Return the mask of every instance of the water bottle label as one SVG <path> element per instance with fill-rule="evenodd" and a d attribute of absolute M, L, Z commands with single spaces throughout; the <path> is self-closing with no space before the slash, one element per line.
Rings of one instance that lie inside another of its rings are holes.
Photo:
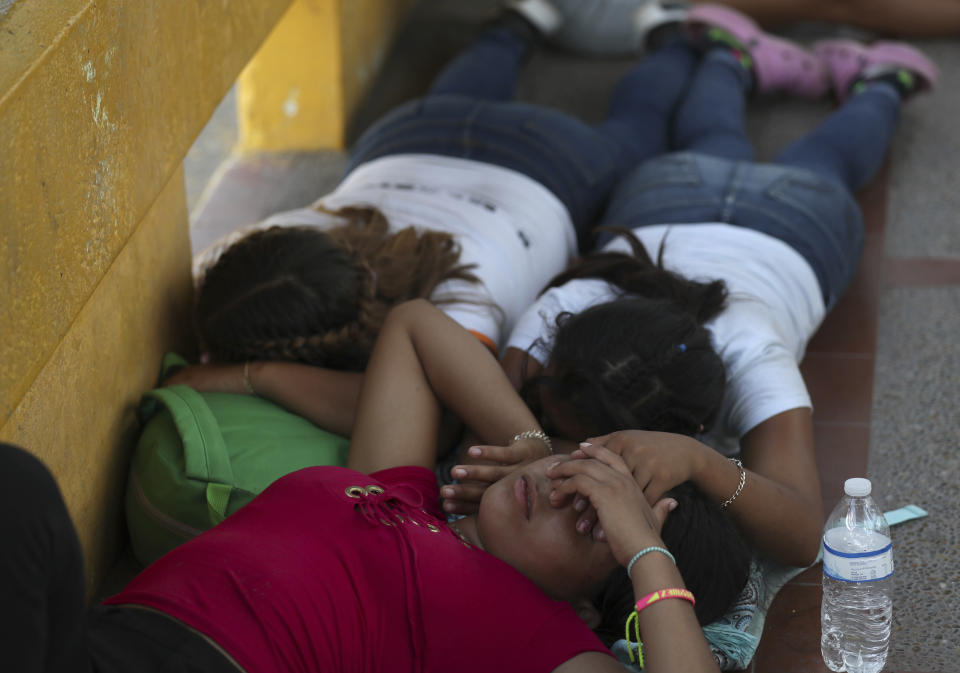
<path fill-rule="evenodd" d="M 824 573 L 833 579 L 850 582 L 869 582 L 887 578 L 893 574 L 893 557 L 891 543 L 879 550 L 860 553 L 848 553 L 834 550 L 824 541 L 823 550 L 823 565 Z"/>

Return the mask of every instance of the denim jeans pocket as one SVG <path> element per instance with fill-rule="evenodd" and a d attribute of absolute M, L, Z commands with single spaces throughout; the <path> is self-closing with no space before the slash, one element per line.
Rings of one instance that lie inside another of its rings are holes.
<path fill-rule="evenodd" d="M 587 187 L 592 187 L 605 181 L 614 181 L 617 177 L 617 148 L 609 141 L 583 122 L 558 113 L 554 114 L 542 110 L 527 118 L 521 125 L 523 142 L 534 155 L 542 154 L 545 161 L 561 163 L 570 168 Z"/>
<path fill-rule="evenodd" d="M 715 221 L 718 217 L 723 203 L 722 181 L 712 180 L 705 176 L 701 162 L 691 154 L 677 153 L 646 161 L 633 171 L 620 183 L 612 199 L 605 218 L 605 224 L 637 226 L 686 222 Z"/>
<path fill-rule="evenodd" d="M 847 230 L 847 203 L 849 198 L 842 187 L 809 171 L 798 169 L 783 169 L 783 174 L 769 183 L 764 191 L 765 196 L 795 214 L 790 218 L 788 211 L 783 214 L 795 221 L 799 218 L 806 221 L 809 226 L 813 226 L 823 242 L 830 247 L 822 253 L 832 256 L 846 257 L 849 253 L 843 243 L 851 237 Z"/>
<path fill-rule="evenodd" d="M 651 159 L 640 164 L 624 181 L 632 191 L 640 191 L 655 188 L 684 187 L 692 188 L 701 186 L 704 181 L 700 165 L 693 155 L 685 153 L 674 153 Z"/>

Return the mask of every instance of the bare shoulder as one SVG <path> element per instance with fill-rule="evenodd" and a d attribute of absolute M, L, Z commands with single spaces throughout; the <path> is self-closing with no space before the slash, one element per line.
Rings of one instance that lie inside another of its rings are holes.
<path fill-rule="evenodd" d="M 568 660 L 553 670 L 553 673 L 623 673 L 624 668 L 619 662 L 610 655 L 599 652 L 584 652 Z"/>

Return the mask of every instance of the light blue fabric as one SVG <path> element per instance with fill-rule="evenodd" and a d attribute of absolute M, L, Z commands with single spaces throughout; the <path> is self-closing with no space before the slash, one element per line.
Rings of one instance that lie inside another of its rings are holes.
<path fill-rule="evenodd" d="M 919 506 L 910 504 L 892 511 L 885 512 L 884 516 L 887 522 L 888 526 L 893 526 L 897 524 L 917 518 L 922 518 L 929 514 Z"/>
<path fill-rule="evenodd" d="M 755 558 L 752 564 L 747 583 L 737 600 L 722 618 L 704 627 L 704 634 L 721 670 L 740 670 L 747 667 L 755 654 L 763 629 L 766 613 L 775 596 L 782 586 L 806 568 L 786 566 Z M 622 638 L 613 645 L 612 652 L 628 670 L 642 671 L 636 664 L 630 664 L 629 648 L 633 647 L 636 653 L 635 646 Z"/>

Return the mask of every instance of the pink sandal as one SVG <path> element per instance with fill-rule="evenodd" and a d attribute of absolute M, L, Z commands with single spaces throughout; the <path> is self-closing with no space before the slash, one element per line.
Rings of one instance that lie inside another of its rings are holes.
<path fill-rule="evenodd" d="M 936 85 L 939 75 L 936 65 L 920 51 L 909 45 L 897 42 L 878 42 L 871 45 L 866 45 L 850 40 L 824 40 L 813 45 L 813 51 L 824 64 L 829 72 L 836 97 L 842 101 L 848 93 L 852 84 L 857 78 L 875 68 L 883 69 L 884 67 L 901 68 L 909 71 L 919 79 L 919 90 L 930 89 Z"/>
<path fill-rule="evenodd" d="M 709 4 L 697 4 L 690 10 L 687 20 L 688 30 L 694 33 L 704 27 L 715 27 L 727 32 L 743 45 L 754 62 L 754 71 L 757 91 L 761 93 L 780 91 L 806 98 L 818 98 L 825 95 L 831 88 L 827 71 L 822 62 L 812 53 L 792 42 L 766 33 L 751 19 L 742 13 L 724 6 Z"/>

